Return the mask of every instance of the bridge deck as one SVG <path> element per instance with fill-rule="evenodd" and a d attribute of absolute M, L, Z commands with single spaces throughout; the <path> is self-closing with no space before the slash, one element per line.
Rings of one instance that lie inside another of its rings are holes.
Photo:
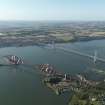
<path fill-rule="evenodd" d="M 84 53 L 71 49 L 69 50 L 62 47 L 56 47 L 56 49 L 60 50 L 65 52 L 72 53 L 82 56 L 90 58 L 94 60 L 94 56 Z M 96 60 L 103 62 L 105 62 L 105 59 L 98 57 L 96 57 Z"/>

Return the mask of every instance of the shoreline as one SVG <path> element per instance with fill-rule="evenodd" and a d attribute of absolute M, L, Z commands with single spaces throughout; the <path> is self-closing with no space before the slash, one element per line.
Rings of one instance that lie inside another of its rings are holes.
<path fill-rule="evenodd" d="M 1 36 L 0 41 L 0 48 L 11 47 L 22 47 L 35 46 L 44 47 L 48 44 L 53 44 L 51 42 L 46 40 L 46 42 L 44 41 L 45 42 L 41 41 L 43 42 L 38 42 L 38 39 L 36 42 L 36 39 L 31 39 L 30 41 L 30 38 L 28 39 L 24 37 L 24 39 L 20 40 L 21 39 L 16 37 L 16 39 L 7 38 L 6 41 L 4 38 L 3 40 Z M 97 36 L 99 37 L 92 37 L 87 39 L 86 37 L 84 38 L 79 38 L 79 36 L 77 40 L 76 38 L 74 41 L 74 39 L 70 41 L 55 41 L 55 44 L 64 44 L 69 43 L 84 42 L 88 42 L 98 40 L 96 41 L 101 40 L 105 40 L 105 37 L 100 36 L 102 37 Z"/>

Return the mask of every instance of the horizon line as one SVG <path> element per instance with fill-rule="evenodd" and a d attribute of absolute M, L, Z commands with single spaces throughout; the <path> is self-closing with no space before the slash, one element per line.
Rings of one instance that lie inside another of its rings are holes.
<path fill-rule="evenodd" d="M 75 21 L 80 22 L 87 22 L 91 21 L 89 22 L 94 21 L 105 21 L 105 20 L 94 20 L 96 19 L 92 20 L 16 20 L 12 19 L 14 20 L 0 20 L 0 22 L 5 21 L 9 21 L 7 22 L 12 21 L 20 21 L 33 22 L 33 21 L 38 22 L 42 22 L 40 21 L 45 22 L 43 21 L 47 22 L 48 21 L 49 22 L 54 21 L 63 22 L 67 22 L 65 21 L 70 22 L 68 21 L 73 22 L 77 22 Z"/>

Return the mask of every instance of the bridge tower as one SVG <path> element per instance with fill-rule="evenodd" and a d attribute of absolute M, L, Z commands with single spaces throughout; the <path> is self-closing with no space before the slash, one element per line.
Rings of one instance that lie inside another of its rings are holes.
<path fill-rule="evenodd" d="M 94 63 L 95 64 L 97 60 L 97 51 L 94 51 L 93 61 Z"/>
<path fill-rule="evenodd" d="M 52 44 L 52 49 L 56 49 L 55 42 L 53 39 Z"/>

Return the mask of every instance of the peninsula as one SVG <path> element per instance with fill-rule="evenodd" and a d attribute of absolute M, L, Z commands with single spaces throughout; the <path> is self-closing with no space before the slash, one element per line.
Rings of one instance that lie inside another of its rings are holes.
<path fill-rule="evenodd" d="M 38 66 L 39 69 L 42 75 L 43 73 L 44 77 L 42 80 L 42 81 L 45 85 L 46 86 L 56 93 L 58 95 L 60 95 L 64 93 L 65 92 L 70 92 L 72 95 L 71 96 L 69 105 L 104 105 L 105 103 L 105 82 L 104 80 L 96 81 L 86 79 L 86 77 L 84 75 L 78 74 L 73 75 L 60 73 L 56 70 L 51 65 L 47 64 L 42 64 Z"/>

